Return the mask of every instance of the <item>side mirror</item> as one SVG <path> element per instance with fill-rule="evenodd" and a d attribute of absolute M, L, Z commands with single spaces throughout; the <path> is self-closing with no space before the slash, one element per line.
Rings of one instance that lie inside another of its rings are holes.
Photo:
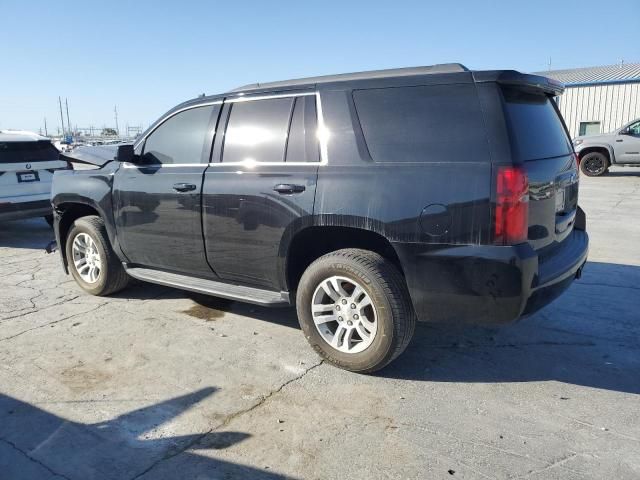
<path fill-rule="evenodd" d="M 629 128 L 626 128 L 622 130 L 618 133 L 621 135 L 629 135 L 630 133 L 630 132 Z"/>
<path fill-rule="evenodd" d="M 128 144 L 124 145 L 120 145 L 117 147 L 117 151 L 115 159 L 119 162 L 135 162 L 135 157 L 134 148 L 132 144 Z"/>

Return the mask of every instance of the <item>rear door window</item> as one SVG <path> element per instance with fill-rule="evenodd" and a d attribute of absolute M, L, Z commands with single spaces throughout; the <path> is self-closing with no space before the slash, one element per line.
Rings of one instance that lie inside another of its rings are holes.
<path fill-rule="evenodd" d="M 223 159 L 224 163 L 237 162 L 278 163 L 284 162 L 288 132 L 294 99 L 293 97 L 234 102 L 232 104 L 224 140 Z"/>
<path fill-rule="evenodd" d="M 43 141 L 20 142 L 0 142 L 0 163 L 30 163 L 48 161 L 54 161 L 59 159 L 59 153 L 49 140 L 41 140 Z"/>
<path fill-rule="evenodd" d="M 572 152 L 572 148 L 565 127 L 552 99 L 545 94 L 525 91 L 515 88 L 503 88 L 506 118 L 510 133 L 512 146 L 515 155 L 518 160 L 524 161 L 556 157 L 566 155 Z"/>
<path fill-rule="evenodd" d="M 357 90 L 352 93 L 357 113 L 369 152 L 375 162 L 489 162 L 489 155 L 481 110 L 474 85 L 458 84 Z"/>
<path fill-rule="evenodd" d="M 317 125 L 316 99 L 314 95 L 296 97 L 292 116 L 286 152 L 286 162 L 319 162 L 319 147 L 316 133 Z"/>

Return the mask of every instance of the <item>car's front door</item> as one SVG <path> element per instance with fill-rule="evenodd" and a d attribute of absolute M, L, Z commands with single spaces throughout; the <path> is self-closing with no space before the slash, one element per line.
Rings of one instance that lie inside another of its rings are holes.
<path fill-rule="evenodd" d="M 619 133 L 616 137 L 614 145 L 614 150 L 616 163 L 623 164 L 627 164 L 640 163 L 640 121 L 637 121 L 624 129 L 624 133 Z"/>
<path fill-rule="evenodd" d="M 115 217 L 118 239 L 123 252 L 131 264 L 202 276 L 214 276 L 207 263 L 203 244 L 201 216 L 201 191 L 203 175 L 208 163 L 215 126 L 220 109 L 220 104 L 211 104 L 181 110 L 170 116 L 151 132 L 136 149 L 139 153 L 135 163 L 124 163 L 115 175 L 113 193 Z"/>
<path fill-rule="evenodd" d="M 320 157 L 317 133 L 316 95 L 309 92 L 253 98 L 244 96 L 226 101 L 219 123 L 226 126 L 225 134 L 216 138 L 212 162 L 205 174 L 203 189 L 203 215 L 204 233 L 208 260 L 218 276 L 228 281 L 250 284 L 274 290 L 283 289 L 284 248 L 288 239 L 307 222 L 311 222 Z"/>

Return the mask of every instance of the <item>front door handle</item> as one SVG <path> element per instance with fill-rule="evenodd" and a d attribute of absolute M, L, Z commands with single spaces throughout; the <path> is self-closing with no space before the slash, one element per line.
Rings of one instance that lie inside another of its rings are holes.
<path fill-rule="evenodd" d="M 616 142 L 623 142 L 623 139 L 617 139 Z"/>
<path fill-rule="evenodd" d="M 289 194 L 300 193 L 304 192 L 306 187 L 304 185 L 286 184 L 278 184 L 272 189 L 281 194 Z"/>
<path fill-rule="evenodd" d="M 187 192 L 192 191 L 196 189 L 196 185 L 195 184 L 185 183 L 177 183 L 173 185 L 173 189 L 177 192 Z"/>

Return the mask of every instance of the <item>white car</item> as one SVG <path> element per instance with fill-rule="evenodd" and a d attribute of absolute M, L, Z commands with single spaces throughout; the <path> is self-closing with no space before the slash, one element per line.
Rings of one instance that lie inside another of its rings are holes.
<path fill-rule="evenodd" d="M 59 153 L 48 138 L 29 132 L 20 131 L 0 130 L 0 222 L 4 221 L 36 217 L 44 217 L 50 224 L 52 220 L 52 208 L 50 202 L 51 184 L 55 170 L 71 168 L 69 163 L 60 159 Z"/>

